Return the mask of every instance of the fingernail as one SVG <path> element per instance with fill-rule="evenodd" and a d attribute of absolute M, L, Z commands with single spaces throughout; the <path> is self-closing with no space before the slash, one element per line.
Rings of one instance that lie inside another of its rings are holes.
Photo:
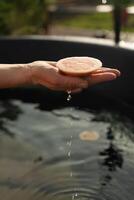
<path fill-rule="evenodd" d="M 118 77 L 122 76 L 121 75 L 121 72 L 119 70 L 118 72 Z"/>
<path fill-rule="evenodd" d="M 117 69 L 112 69 L 115 70 L 116 77 L 117 75 L 119 77 L 121 74 L 121 72 Z"/>

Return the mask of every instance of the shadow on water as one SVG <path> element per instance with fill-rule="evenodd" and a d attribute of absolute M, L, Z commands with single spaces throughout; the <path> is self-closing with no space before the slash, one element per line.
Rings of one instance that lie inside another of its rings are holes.
<path fill-rule="evenodd" d="M 13 102 L 9 100 L 4 100 L 6 101 L 0 101 L 0 131 L 1 129 L 4 133 L 5 134 L 6 134 L 11 137 L 14 137 L 15 136 L 13 132 L 10 131 L 7 127 L 8 120 L 14 121 L 17 120 L 18 116 L 22 113 L 21 109 L 17 105 L 13 104 Z"/>
<path fill-rule="evenodd" d="M 108 127 L 108 129 L 106 133 L 106 137 L 109 142 L 108 147 L 99 153 L 99 154 L 103 159 L 102 163 L 101 164 L 101 165 L 106 167 L 107 168 L 107 172 L 102 179 L 102 186 L 107 186 L 105 185 L 109 184 L 112 179 L 112 173 L 118 170 L 116 169 L 118 168 L 122 168 L 123 166 L 124 159 L 123 158 L 123 151 L 117 147 L 114 143 L 114 134 L 111 127 Z"/>

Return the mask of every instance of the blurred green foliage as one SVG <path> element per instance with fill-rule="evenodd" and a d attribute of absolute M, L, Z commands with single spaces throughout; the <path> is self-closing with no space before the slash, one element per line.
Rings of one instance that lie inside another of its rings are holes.
<path fill-rule="evenodd" d="M 99 13 L 93 12 L 88 14 L 75 16 L 68 18 L 70 19 L 64 19 L 64 18 L 55 21 L 55 24 L 59 26 L 71 28 L 84 29 L 96 30 L 96 31 L 100 30 L 101 31 L 108 30 L 112 31 L 113 29 L 113 24 L 112 13 Z M 123 31 L 130 32 L 134 32 L 134 17 L 132 14 L 130 17 L 129 15 L 128 21 L 126 26 L 122 28 Z"/>
<path fill-rule="evenodd" d="M 50 22 L 50 18 L 48 10 L 49 5 L 53 4 L 57 2 L 57 0 L 0 0 L 0 35 L 14 35 L 33 34 L 44 33 L 48 29 Z M 65 25 L 67 25 L 71 24 L 75 26 L 79 26 L 80 23 L 80 27 L 85 27 L 89 26 L 89 28 L 96 27 L 99 21 L 103 22 L 104 20 L 104 27 L 102 28 L 106 28 L 111 29 L 111 20 L 108 18 L 102 19 L 101 17 L 104 15 L 100 15 L 96 13 L 96 15 L 92 17 L 83 17 L 80 21 L 75 18 L 71 21 L 64 21 Z M 126 6 L 134 2 L 134 0 L 107 0 L 107 3 L 112 3 L 113 5 L 117 5 Z M 101 0 L 87 0 L 87 2 L 93 2 L 100 3 L 103 1 Z M 89 19 L 90 23 L 88 21 Z M 133 19 L 132 22 L 133 24 Z"/>
<path fill-rule="evenodd" d="M 32 34 L 37 33 L 40 31 L 47 25 L 48 21 L 48 14 L 47 9 L 49 4 L 52 3 L 53 3 L 54 0 L 0 0 L 0 34 L 3 35 L 11 34 L 13 35 L 28 34 Z"/>
<path fill-rule="evenodd" d="M 93 12 L 95 13 L 84 14 L 86 15 L 80 15 L 73 17 L 69 19 L 63 19 L 56 21 L 57 24 L 63 26 L 71 27 L 76 28 L 80 28 L 94 30 L 107 30 L 105 29 L 110 30 L 112 30 L 113 26 L 112 28 L 112 18 L 111 13 L 99 13 Z"/>
<path fill-rule="evenodd" d="M 113 4 L 115 6 L 120 6 L 124 7 L 125 5 L 125 7 L 132 3 L 134 3 L 134 0 L 109 0 L 106 2 Z"/>

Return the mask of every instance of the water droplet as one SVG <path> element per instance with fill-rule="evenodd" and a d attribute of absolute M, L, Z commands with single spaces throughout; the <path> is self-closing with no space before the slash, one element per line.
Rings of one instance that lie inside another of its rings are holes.
<path fill-rule="evenodd" d="M 70 96 L 72 95 L 68 95 L 67 100 L 68 101 L 70 101 L 72 97 Z"/>
<path fill-rule="evenodd" d="M 72 96 L 71 95 L 71 91 L 68 90 L 67 93 L 68 94 L 67 101 L 69 102 L 71 100 Z"/>
<path fill-rule="evenodd" d="M 102 4 L 106 4 L 107 2 L 107 0 L 102 0 Z"/>
<path fill-rule="evenodd" d="M 78 194 L 76 193 L 72 195 L 72 200 L 76 199 L 78 196 Z"/>
<path fill-rule="evenodd" d="M 70 173 L 70 177 L 73 177 L 73 173 L 71 171 Z"/>
<path fill-rule="evenodd" d="M 71 155 L 71 151 L 68 152 L 68 157 L 72 156 Z"/>
<path fill-rule="evenodd" d="M 72 197 L 72 200 L 74 200 L 74 194 Z"/>
<path fill-rule="evenodd" d="M 72 141 L 67 142 L 67 145 L 70 146 L 72 145 Z"/>

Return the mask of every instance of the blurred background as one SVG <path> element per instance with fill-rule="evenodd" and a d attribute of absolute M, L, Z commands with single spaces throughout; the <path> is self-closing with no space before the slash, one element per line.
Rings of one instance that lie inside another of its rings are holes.
<path fill-rule="evenodd" d="M 112 39 L 118 44 L 120 40 L 122 40 L 130 42 L 134 42 L 134 0 L 11 0 L 0 0 L 0 35 L 9 35 L 13 36 L 24 35 L 58 35 L 85 36 L 90 37 Z"/>

